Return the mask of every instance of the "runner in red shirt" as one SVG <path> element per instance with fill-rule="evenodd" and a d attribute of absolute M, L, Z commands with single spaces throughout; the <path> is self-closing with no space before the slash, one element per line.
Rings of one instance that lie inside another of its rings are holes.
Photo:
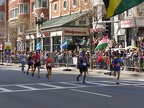
<path fill-rule="evenodd" d="M 51 58 L 49 53 L 47 53 L 46 57 L 47 55 L 47 57 L 45 61 L 47 72 L 46 77 L 47 75 L 49 82 L 50 80 L 50 76 L 52 72 L 52 58 Z"/>
<path fill-rule="evenodd" d="M 34 73 L 37 67 L 38 70 L 38 78 L 40 78 L 40 65 L 41 67 L 40 60 L 40 55 L 38 51 L 37 51 L 35 55 L 34 56 L 34 70 L 32 74 L 33 77 L 34 75 Z"/>

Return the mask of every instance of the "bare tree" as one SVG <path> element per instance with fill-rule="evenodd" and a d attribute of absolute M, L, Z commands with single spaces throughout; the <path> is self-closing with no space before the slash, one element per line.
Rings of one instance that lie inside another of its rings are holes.
<path fill-rule="evenodd" d="M 80 24 L 86 27 L 89 33 L 88 45 L 90 49 L 90 66 L 91 70 L 93 67 L 93 63 L 92 54 L 95 48 L 94 49 L 95 45 L 93 44 L 94 38 L 94 32 L 96 32 L 95 30 L 97 27 L 99 21 L 101 20 L 101 21 L 105 18 L 106 14 L 106 10 L 104 6 L 103 4 L 103 7 L 100 3 L 100 5 L 102 8 L 98 10 L 97 6 L 94 6 L 94 2 L 90 2 L 89 5 L 80 5 L 81 7 L 79 8 L 83 9 L 87 9 L 86 10 L 84 10 L 88 12 L 85 14 L 86 15 L 81 17 L 80 15 L 79 20 Z M 99 33 L 101 33 L 105 31 L 104 27 L 103 29 L 102 27 L 101 31 L 96 31 Z M 93 26 L 95 22 L 95 27 L 93 27 Z M 79 13 L 76 14 L 79 16 Z M 92 32 L 91 30 L 92 28 Z"/>

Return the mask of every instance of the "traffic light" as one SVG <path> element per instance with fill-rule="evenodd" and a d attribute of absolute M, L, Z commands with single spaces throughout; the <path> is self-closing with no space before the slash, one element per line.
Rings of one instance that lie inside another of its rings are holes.
<path fill-rule="evenodd" d="M 109 39 L 111 36 L 111 23 L 109 22 L 110 23 L 106 23 L 106 34 L 108 34 Z"/>

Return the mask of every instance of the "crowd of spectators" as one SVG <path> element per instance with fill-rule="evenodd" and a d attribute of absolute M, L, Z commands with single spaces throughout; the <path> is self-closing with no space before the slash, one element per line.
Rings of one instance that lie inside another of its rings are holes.
<path fill-rule="evenodd" d="M 125 65 L 125 67 L 127 67 L 132 70 L 139 71 L 139 67 L 144 68 L 144 50 L 143 52 L 144 45 L 144 41 L 143 39 L 140 43 L 141 47 L 140 51 L 139 48 L 122 48 L 122 45 L 121 45 L 114 40 L 115 39 L 111 39 L 109 40 L 109 44 L 111 47 L 111 52 L 110 54 L 110 49 L 109 47 L 96 51 L 94 50 L 95 48 L 98 44 L 102 38 L 94 38 L 92 44 L 92 50 L 88 50 L 90 49 L 90 45 L 91 45 L 89 40 L 85 41 L 84 43 L 84 40 L 82 45 L 81 43 L 81 49 L 80 47 L 79 52 L 77 49 L 73 50 L 69 50 L 57 51 L 54 52 L 54 62 L 55 66 L 64 66 L 67 64 L 71 65 L 75 65 L 76 59 L 74 58 L 76 58 L 80 55 L 82 51 L 85 51 L 86 54 L 90 63 L 92 60 L 93 64 L 93 67 L 96 68 L 107 69 L 112 61 L 115 57 L 116 54 L 120 54 L 121 59 L 122 58 Z M 22 53 L 20 51 L 16 53 L 17 54 L 13 53 L 9 54 L 9 56 L 4 54 L 4 61 L 7 62 L 7 61 L 13 63 L 19 63 L 20 61 L 20 56 L 18 56 Z M 40 51 L 41 59 L 44 63 L 46 51 Z M 92 59 L 91 59 L 90 58 L 92 57 Z M 88 48 L 89 46 L 89 49 Z"/>

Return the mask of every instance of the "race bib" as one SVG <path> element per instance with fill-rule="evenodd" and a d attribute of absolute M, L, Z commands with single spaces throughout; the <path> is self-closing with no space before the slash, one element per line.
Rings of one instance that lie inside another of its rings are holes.
<path fill-rule="evenodd" d="M 84 61 L 83 65 L 86 66 L 86 63 Z"/>
<path fill-rule="evenodd" d="M 47 66 L 51 66 L 51 63 L 48 63 Z"/>
<path fill-rule="evenodd" d="M 119 63 L 115 66 L 120 66 L 120 63 Z"/>

